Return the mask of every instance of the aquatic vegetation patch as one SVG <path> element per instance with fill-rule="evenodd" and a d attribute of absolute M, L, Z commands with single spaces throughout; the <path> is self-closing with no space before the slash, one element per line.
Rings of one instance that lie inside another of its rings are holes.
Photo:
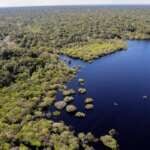
<path fill-rule="evenodd" d="M 78 81 L 80 83 L 84 83 L 86 81 L 82 78 L 79 78 Z"/>
<path fill-rule="evenodd" d="M 71 102 L 75 99 L 74 98 L 73 96 L 67 96 L 65 97 L 64 97 L 63 101 L 65 101 L 67 103 Z"/>
<path fill-rule="evenodd" d="M 66 96 L 74 95 L 75 94 L 75 90 L 73 89 L 67 89 L 63 90 L 63 95 Z"/>
<path fill-rule="evenodd" d="M 84 94 L 88 91 L 84 88 L 79 88 L 78 91 L 80 94 Z"/>
<path fill-rule="evenodd" d="M 100 137 L 100 141 L 106 146 L 110 148 L 112 150 L 118 150 L 118 144 L 116 139 L 115 139 L 110 135 L 105 135 Z"/>
<path fill-rule="evenodd" d="M 93 98 L 88 97 L 88 98 L 85 99 L 84 103 L 86 104 L 93 103 L 94 102 Z"/>
<path fill-rule="evenodd" d="M 93 148 L 88 146 L 88 145 L 85 144 L 88 143 L 94 143 L 99 141 L 99 139 L 98 139 L 90 132 L 89 132 L 86 134 L 82 132 L 80 132 L 79 134 L 78 132 L 78 137 L 83 145 L 83 148 L 86 149 L 93 149 Z"/>
<path fill-rule="evenodd" d="M 94 105 L 92 104 L 86 104 L 85 107 L 85 109 L 89 110 L 94 108 Z"/>
<path fill-rule="evenodd" d="M 59 111 L 55 111 L 51 114 L 53 114 L 53 116 L 60 116 L 61 114 L 61 112 Z"/>
<path fill-rule="evenodd" d="M 66 108 L 64 107 L 68 104 L 64 101 L 59 101 L 54 104 L 54 105 L 58 110 L 62 110 L 64 108 Z"/>
<path fill-rule="evenodd" d="M 75 115 L 76 116 L 74 117 L 83 118 L 87 115 L 85 113 L 81 112 L 76 112 Z"/>
<path fill-rule="evenodd" d="M 75 105 L 71 104 L 66 106 L 66 111 L 70 113 L 72 113 L 76 111 L 77 109 L 77 107 Z"/>

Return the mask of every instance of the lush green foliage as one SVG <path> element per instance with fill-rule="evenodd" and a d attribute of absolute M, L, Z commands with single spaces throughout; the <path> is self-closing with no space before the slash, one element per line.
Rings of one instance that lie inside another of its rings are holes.
<path fill-rule="evenodd" d="M 126 46 L 125 42 L 124 42 L 120 40 L 106 40 L 104 41 L 99 41 L 89 42 L 86 44 L 80 45 L 82 46 L 77 46 L 68 48 L 64 48 L 62 51 L 62 53 L 70 56 L 75 58 L 79 58 L 85 61 L 89 61 L 91 60 L 99 57 L 102 56 L 109 54 L 122 49 L 124 48 L 125 50 Z"/>
<path fill-rule="evenodd" d="M 16 145 L 16 143 L 23 144 L 31 149 L 32 146 L 39 147 L 49 147 L 49 145 L 45 145 L 45 142 L 43 142 L 43 137 L 45 140 L 49 137 L 49 140 L 57 138 L 59 140 L 61 137 L 59 132 L 50 137 L 49 136 L 50 134 L 49 129 L 51 126 L 51 121 L 45 120 L 40 120 L 46 117 L 43 110 L 47 107 L 52 105 L 56 98 L 56 94 L 58 89 L 62 87 L 64 83 L 73 77 L 75 73 L 75 69 L 69 69 L 63 62 L 59 61 L 57 54 L 51 53 L 49 51 L 39 50 L 35 51 L 22 49 L 7 49 L 7 47 L 1 51 L 0 57 L 1 55 L 0 66 L 1 64 L 0 73 L 1 79 L 0 98 L 0 149 L 6 149 L 3 147 L 12 147 Z M 56 142 L 53 140 L 54 148 Z M 66 143 L 59 143 L 63 146 Z M 38 130 L 40 126 L 43 130 Z M 67 127 L 69 135 L 69 132 L 73 135 Z M 37 122 L 33 122 L 33 120 L 37 120 Z M 77 148 L 80 144 L 76 144 Z M 37 129 L 38 133 L 34 131 Z M 73 145 L 70 146 L 74 149 Z"/>
<path fill-rule="evenodd" d="M 149 7 L 142 8 L 132 7 L 115 7 L 111 8 L 107 7 L 92 7 L 70 7 L 69 8 L 63 7 L 49 7 L 27 8 L 1 9 L 0 12 L 0 39 L 3 40 L 5 39 L 5 42 L 10 44 L 10 41 L 16 42 L 18 44 L 22 47 L 28 47 L 26 48 L 35 47 L 39 47 L 43 46 L 48 47 L 55 47 L 59 48 L 72 43 L 76 43 L 78 45 L 79 42 L 86 42 L 92 39 L 112 39 L 116 38 L 131 39 L 150 39 L 150 11 Z"/>
<path fill-rule="evenodd" d="M 40 149 L 69 150 L 84 149 L 91 149 L 89 142 L 93 141 L 93 135 L 81 133 L 78 136 L 63 123 L 53 122 L 50 117 L 60 115 L 61 111 L 54 111 L 53 113 L 45 114 L 45 109 L 52 106 L 56 100 L 56 95 L 58 91 L 61 91 L 64 96 L 64 100 L 68 103 L 74 99 L 75 90 L 71 89 L 67 89 L 64 84 L 75 76 L 76 70 L 70 68 L 58 58 L 61 53 L 74 57 L 80 58 L 87 61 L 123 48 L 126 45 L 122 41 L 125 39 L 150 39 L 150 8 L 119 8 L 79 7 L 71 7 L 67 8 L 63 7 L 39 7 L 37 8 L 26 8 L 0 9 L 0 149 L 4 150 L 17 149 L 21 150 Z M 84 112 L 77 112 L 76 117 L 85 117 Z M 95 105 L 89 104 L 84 107 L 87 109 L 92 109 Z M 71 107 L 67 109 L 70 112 L 77 109 L 76 107 L 71 105 Z M 117 144 L 112 138 L 110 142 L 106 145 L 110 147 L 108 144 Z M 81 88 L 79 92 L 86 92 L 86 89 Z M 79 80 L 79 82 L 83 82 L 83 80 Z"/>
<path fill-rule="evenodd" d="M 116 140 L 117 139 L 115 139 L 110 135 L 104 135 L 106 136 L 102 136 L 101 135 L 100 140 L 104 145 L 108 147 L 112 150 L 118 150 L 118 144 Z"/>

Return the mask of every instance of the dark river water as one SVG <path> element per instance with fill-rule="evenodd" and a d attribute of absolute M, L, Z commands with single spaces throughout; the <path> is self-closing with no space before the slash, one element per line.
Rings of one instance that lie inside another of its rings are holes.
<path fill-rule="evenodd" d="M 75 131 L 79 132 L 81 131 L 86 132 L 90 131 L 91 132 L 98 137 L 101 135 L 107 134 L 109 130 L 113 128 L 118 131 L 117 139 L 119 143 L 121 150 L 150 150 L 150 41 L 128 41 L 128 49 L 96 60 L 91 64 L 78 60 L 67 58 L 72 60 L 71 66 L 81 65 L 81 68 L 75 79 L 68 83 L 68 86 L 77 90 L 80 87 L 78 82 L 78 78 L 85 78 L 85 86 L 87 90 L 87 94 L 83 95 L 76 94 L 74 103 L 78 108 L 78 110 L 86 112 L 87 116 L 83 119 L 79 119 L 65 112 L 64 111 L 58 120 L 64 120 L 66 124 L 71 125 Z M 87 97 L 94 97 L 94 109 L 89 111 L 85 111 L 84 106 L 84 99 Z M 105 149 L 100 144 L 95 146 L 96 150 L 101 150 Z M 148 96 L 148 98 L 144 100 L 143 96 Z M 118 105 L 114 105 L 115 102 Z"/>

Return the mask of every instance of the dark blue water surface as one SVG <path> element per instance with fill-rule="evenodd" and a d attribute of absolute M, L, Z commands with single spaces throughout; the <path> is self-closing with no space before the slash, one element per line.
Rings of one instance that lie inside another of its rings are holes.
<path fill-rule="evenodd" d="M 88 91 L 86 95 L 82 95 L 76 94 L 74 102 L 80 111 L 83 111 L 87 113 L 86 118 L 82 119 L 78 119 L 71 115 L 65 112 L 64 111 L 58 120 L 64 120 L 66 124 L 71 125 L 75 131 L 80 132 L 86 132 L 90 131 L 91 132 L 98 137 L 101 135 L 108 133 L 109 129 L 115 128 L 118 132 L 117 138 L 120 146 L 121 150 L 150 150 L 150 41 L 128 41 L 128 49 L 96 60 L 91 64 L 82 62 L 82 61 L 69 58 L 72 62 L 71 66 L 78 65 L 82 66 L 80 70 L 75 79 L 68 83 L 68 86 L 77 90 L 80 86 L 78 82 L 78 78 L 84 78 L 86 82 L 85 81 L 85 86 Z M 84 106 L 84 99 L 87 97 L 93 97 L 95 101 L 94 102 L 94 109 L 90 111 L 85 111 Z M 105 149 L 98 145 L 95 148 L 98 150 Z M 149 96 L 148 99 L 143 99 L 143 95 Z M 115 107 L 114 102 L 119 105 Z"/>

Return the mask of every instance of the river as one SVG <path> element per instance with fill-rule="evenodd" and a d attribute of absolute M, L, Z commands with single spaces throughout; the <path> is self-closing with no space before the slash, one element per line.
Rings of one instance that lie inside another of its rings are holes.
<path fill-rule="evenodd" d="M 82 78 L 85 79 L 85 86 L 88 92 L 84 95 L 76 94 L 74 103 L 80 111 L 86 112 L 87 116 L 83 119 L 79 119 L 69 114 L 64 111 L 58 119 L 59 120 L 64 120 L 65 123 L 72 126 L 75 131 L 80 132 L 91 132 L 98 137 L 101 135 L 107 134 L 109 130 L 113 128 L 117 130 L 118 133 L 116 138 L 117 138 L 121 150 L 145 150 L 149 149 L 150 145 L 149 138 L 150 140 L 150 41 L 128 41 L 128 49 L 106 56 L 96 60 L 91 63 L 86 63 L 82 61 L 76 59 L 68 58 L 71 62 L 70 66 L 75 66 L 80 65 L 81 67 L 80 71 L 77 74 L 76 78 L 69 82 L 68 86 L 77 90 L 79 87 L 78 78 Z M 94 109 L 89 111 L 85 111 L 84 106 L 84 100 L 86 97 L 90 97 L 94 98 Z M 101 146 L 96 144 L 95 148 L 98 150 L 105 149 Z M 143 99 L 143 96 L 148 97 Z"/>

